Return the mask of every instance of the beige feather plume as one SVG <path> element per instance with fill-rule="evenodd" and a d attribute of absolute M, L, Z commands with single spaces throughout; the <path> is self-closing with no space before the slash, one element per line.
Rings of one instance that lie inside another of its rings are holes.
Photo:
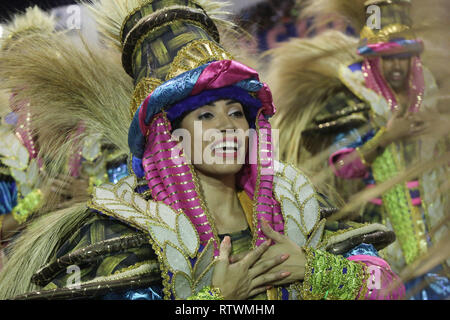
<path fill-rule="evenodd" d="M 80 49 L 65 34 L 60 34 L 38 35 L 29 38 L 3 54 L 0 64 L 1 87 L 11 91 L 17 91 L 15 98 L 19 101 L 30 100 L 34 132 L 38 137 L 38 142 L 41 154 L 47 159 L 51 159 L 52 170 L 59 173 L 65 165 L 67 154 L 73 153 L 74 138 L 82 140 L 87 135 L 100 133 L 106 143 L 111 144 L 124 153 L 128 152 L 127 136 L 130 122 L 129 105 L 133 90 L 132 81 L 122 69 L 118 51 L 106 48 L 91 48 L 86 44 Z M 75 132 L 81 122 L 87 128 L 81 136 L 76 137 Z"/>
<path fill-rule="evenodd" d="M 84 2 L 88 7 L 92 13 L 99 27 L 100 32 L 113 44 L 120 48 L 121 44 L 120 35 L 123 23 L 127 16 L 136 9 L 152 1 L 150 0 L 100 0 L 92 3 L 88 2 Z M 234 23 L 226 18 L 231 14 L 225 9 L 230 6 L 230 3 L 226 1 L 200 0 L 195 0 L 195 2 L 205 10 L 209 16 L 216 24 L 220 28 L 224 27 L 228 29 L 236 27 Z"/>
<path fill-rule="evenodd" d="M 448 31 L 450 27 L 450 2 L 446 0 L 430 0 L 426 1 L 414 0 L 412 4 L 411 16 L 414 23 L 414 30 L 418 37 L 424 41 L 425 46 L 425 50 L 422 56 L 423 64 L 428 67 L 436 79 L 439 89 L 439 98 L 442 102 L 442 112 L 448 111 L 448 101 L 450 98 L 449 92 L 450 88 L 450 65 L 448 64 L 449 54 L 450 40 L 448 36 Z"/>
<path fill-rule="evenodd" d="M 305 18 L 310 16 L 323 15 L 337 14 L 349 20 L 353 27 L 358 31 L 364 27 L 366 21 L 365 2 L 368 0 L 308 0 L 304 1 L 300 1 L 299 5 L 302 7 L 301 16 Z M 326 23 L 330 21 L 321 21 L 321 23 Z"/>
<path fill-rule="evenodd" d="M 47 13 L 37 6 L 26 8 L 25 13 L 18 14 L 14 16 L 12 20 L 9 24 L 5 25 L 4 30 L 1 41 L 2 47 L 10 45 L 10 41 L 16 41 L 15 37 L 22 37 L 23 35 L 32 34 L 36 32 L 46 33 L 50 33 L 54 31 L 55 25 L 55 19 L 52 15 Z"/>
<path fill-rule="evenodd" d="M 84 202 L 71 207 L 39 217 L 38 219 L 29 223 L 19 238 L 9 245 L 12 250 L 9 259 L 0 273 L 0 300 L 11 299 L 15 296 L 42 289 L 31 282 L 32 275 L 49 261 L 53 260 L 56 254 L 55 249 L 63 243 L 71 234 L 75 230 L 79 228 L 89 217 L 89 212 Z"/>
<path fill-rule="evenodd" d="M 325 32 L 314 38 L 308 39 L 294 39 L 269 52 L 273 59 L 268 74 L 267 79 L 273 94 L 277 112 L 272 121 L 273 127 L 280 129 L 280 152 L 284 159 L 299 165 L 301 152 L 301 134 L 311 122 L 325 103 L 325 99 L 337 89 L 343 86 L 338 77 L 338 72 L 340 65 L 354 63 L 358 58 L 356 54 L 357 39 L 352 38 L 337 31 L 329 31 Z"/>
<path fill-rule="evenodd" d="M 10 108 L 9 107 L 9 95 L 4 90 L 0 90 L 0 125 L 3 124 L 3 120 L 6 115 L 11 112 Z"/>

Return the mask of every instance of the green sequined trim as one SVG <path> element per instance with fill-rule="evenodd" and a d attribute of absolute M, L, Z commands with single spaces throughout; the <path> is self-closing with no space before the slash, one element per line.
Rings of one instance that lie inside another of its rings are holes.
<path fill-rule="evenodd" d="M 216 288 L 212 288 L 208 286 L 206 287 L 205 287 L 201 290 L 195 295 L 188 298 L 186 299 L 189 300 L 224 300 L 223 296 L 221 294 L 220 290 Z"/>
<path fill-rule="evenodd" d="M 307 260 L 306 267 L 305 278 L 303 283 L 302 294 L 304 300 L 355 300 L 362 289 L 362 293 L 366 284 L 366 278 L 363 265 L 356 262 L 350 261 L 340 256 L 333 255 L 324 251 L 308 248 L 304 248 Z"/>
<path fill-rule="evenodd" d="M 18 200 L 18 204 L 14 208 L 12 212 L 14 219 L 20 224 L 26 222 L 29 217 L 34 212 L 38 210 L 42 203 L 42 194 L 40 190 L 36 189 L 31 192 L 23 198 Z"/>
<path fill-rule="evenodd" d="M 411 263 L 424 253 L 422 248 L 421 250 L 419 235 L 415 234 L 412 214 L 413 206 L 410 200 L 409 190 L 404 182 L 396 185 L 391 189 L 382 195 L 383 203 L 397 238 L 400 244 L 407 264 Z M 381 156 L 377 157 L 372 166 L 373 175 L 377 183 L 382 183 L 395 177 L 400 172 L 399 167 L 395 160 L 395 145 L 390 145 Z"/>

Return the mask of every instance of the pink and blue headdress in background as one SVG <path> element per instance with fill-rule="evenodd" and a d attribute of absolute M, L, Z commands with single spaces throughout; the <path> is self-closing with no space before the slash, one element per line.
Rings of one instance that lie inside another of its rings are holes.
<path fill-rule="evenodd" d="M 425 85 L 424 80 L 422 64 L 420 56 L 424 49 L 424 45 L 422 40 L 417 38 L 412 27 L 412 20 L 410 16 L 411 4 L 409 0 L 370 0 L 365 3 L 367 10 L 365 11 L 370 13 L 369 6 L 376 5 L 380 12 L 380 17 L 379 26 L 371 26 L 365 25 L 361 32 L 358 54 L 365 58 L 362 67 L 362 69 L 365 79 L 366 86 L 384 97 L 389 103 L 392 111 L 397 107 L 398 103 L 396 96 L 382 75 L 380 69 L 381 65 L 380 61 L 381 57 L 401 58 L 411 58 L 410 76 L 409 81 L 411 84 L 409 92 L 410 99 L 412 103 L 409 109 L 412 112 L 418 112 L 423 98 Z"/>

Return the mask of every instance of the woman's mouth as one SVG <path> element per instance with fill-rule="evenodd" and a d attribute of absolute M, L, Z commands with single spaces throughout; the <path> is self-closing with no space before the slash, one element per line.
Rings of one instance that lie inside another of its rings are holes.
<path fill-rule="evenodd" d="M 237 138 L 233 138 L 235 139 L 228 139 L 217 142 L 213 144 L 211 148 L 213 153 L 215 156 L 224 157 L 226 158 L 231 157 L 236 158 L 238 155 L 238 151 L 240 147 L 239 142 L 238 144 Z"/>

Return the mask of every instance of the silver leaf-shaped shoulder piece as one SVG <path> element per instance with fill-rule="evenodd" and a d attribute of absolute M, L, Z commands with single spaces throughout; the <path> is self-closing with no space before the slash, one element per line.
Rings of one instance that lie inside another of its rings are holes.
<path fill-rule="evenodd" d="M 159 203 L 159 204 L 156 211 L 158 216 L 161 220 L 163 222 L 169 227 L 174 230 L 176 229 L 176 221 L 177 215 L 173 213 L 173 209 L 163 203 Z"/>
<path fill-rule="evenodd" d="M 178 273 L 174 274 L 172 282 L 173 282 L 173 292 L 176 299 L 186 300 L 188 298 L 193 295 L 192 285 L 191 281 L 187 275 L 180 272 L 176 272 Z"/>
<path fill-rule="evenodd" d="M 32 159 L 29 164 L 28 166 L 27 173 L 27 184 L 31 186 L 35 186 L 37 184 L 39 176 L 39 166 L 37 161 L 35 160 L 37 159 Z"/>
<path fill-rule="evenodd" d="M 307 240 L 298 223 L 291 215 L 288 215 L 285 221 L 285 235 L 286 235 L 295 243 L 300 247 L 304 246 L 306 244 L 306 240 Z"/>
<path fill-rule="evenodd" d="M 196 281 L 194 289 L 194 294 L 198 294 L 203 288 L 211 285 L 213 273 L 214 271 L 213 264 L 210 264 L 206 270 Z"/>
<path fill-rule="evenodd" d="M 168 267 L 171 272 L 175 273 L 179 271 L 187 275 L 192 275 L 192 269 L 188 257 L 185 256 L 183 252 L 176 248 L 167 242 L 164 248 L 164 253 Z"/>
<path fill-rule="evenodd" d="M 211 284 L 214 261 L 214 246 L 211 241 L 199 254 L 200 239 L 197 231 L 188 217 L 180 210 L 175 210 L 163 203 L 150 200 L 146 200 L 134 191 L 137 184 L 136 176 L 132 175 L 121 180 L 116 184 L 109 183 L 95 188 L 90 206 L 91 207 L 141 230 L 150 234 L 151 242 L 159 260 L 165 285 L 165 298 L 170 298 L 170 290 L 178 299 L 184 299 L 196 293 L 204 287 Z M 171 279 L 169 275 L 170 271 L 173 275 Z"/>
<path fill-rule="evenodd" d="M 194 278 L 197 279 L 203 274 L 209 265 L 210 265 L 214 258 L 214 248 L 213 241 L 209 240 L 207 244 L 204 249 L 200 254 L 197 261 L 196 265 L 194 267 Z"/>
<path fill-rule="evenodd" d="M 322 219 L 318 225 L 315 228 L 307 242 L 306 246 L 316 249 L 318 248 L 321 241 L 323 237 L 324 230 L 326 221 L 326 219 Z"/>
<path fill-rule="evenodd" d="M 149 232 L 152 238 L 160 248 L 164 248 L 165 244 L 170 244 L 175 247 L 181 249 L 182 247 L 180 243 L 177 235 L 176 232 L 164 225 L 153 223 L 149 223 Z"/>
<path fill-rule="evenodd" d="M 144 232 L 148 232 L 148 225 L 152 222 L 158 225 L 167 226 L 166 220 L 160 219 L 158 212 L 162 206 L 164 212 L 169 211 L 173 221 L 175 221 L 176 217 L 180 212 L 173 210 L 162 203 L 151 201 L 147 201 L 134 191 L 137 184 L 137 179 L 133 174 L 115 184 L 111 183 L 106 183 L 98 187 L 94 188 L 93 196 L 89 206 L 104 213 L 128 224 Z M 175 233 L 174 223 L 169 227 Z"/>
<path fill-rule="evenodd" d="M 199 248 L 200 241 L 198 235 L 194 226 L 188 218 L 183 214 L 177 216 L 176 226 L 178 238 L 180 243 L 182 247 L 188 254 L 191 258 L 194 258 Z"/>
<path fill-rule="evenodd" d="M 25 171 L 19 170 L 16 169 L 11 167 L 10 170 L 12 176 L 17 183 L 22 184 L 26 184 L 27 180 L 27 175 Z"/>
<path fill-rule="evenodd" d="M 315 189 L 308 177 L 295 167 L 289 164 L 282 164 L 275 163 L 274 167 L 280 169 L 275 171 L 274 182 L 274 196 L 280 204 L 282 209 L 282 213 L 285 221 L 285 234 L 292 240 L 300 246 L 306 245 L 312 243 L 320 242 L 322 235 L 319 230 L 320 218 L 320 207 Z"/>

